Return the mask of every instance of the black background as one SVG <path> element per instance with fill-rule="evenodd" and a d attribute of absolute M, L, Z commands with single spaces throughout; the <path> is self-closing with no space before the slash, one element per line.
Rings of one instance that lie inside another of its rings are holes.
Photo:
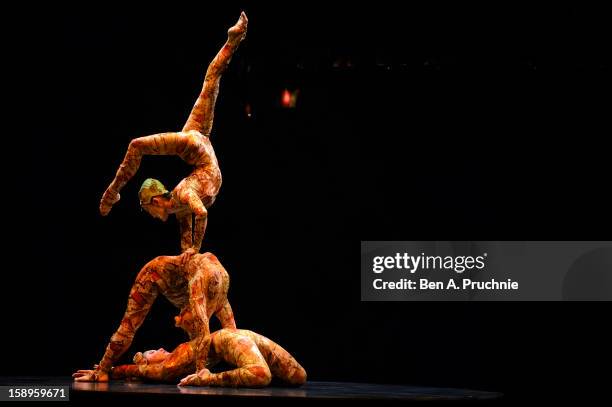
<path fill-rule="evenodd" d="M 418 4 L 406 7 L 379 4 L 368 7 L 305 3 L 296 6 L 243 4 L 215 7 L 180 4 L 164 7 L 23 10 L 7 37 L 15 55 L 8 59 L 16 114 L 7 117 L 4 171 L 8 189 L 5 236 L 13 243 L 5 245 L 4 314 L 2 375 L 65 375 L 98 362 L 124 310 L 127 293 L 139 268 L 154 256 L 179 252 L 178 225 L 173 217 L 165 225 L 140 211 L 136 193 L 143 179 L 155 176 L 171 187 L 190 171 L 177 157 L 147 157 L 108 218 L 98 215 L 98 203 L 132 138 L 181 128 L 200 88 L 206 66 L 225 40 L 225 32 L 244 8 L 250 19 L 248 36 L 223 77 L 212 138 L 225 180 L 211 213 L 203 250 L 215 252 L 232 276 L 230 297 L 239 327 L 253 329 L 281 343 L 306 367 L 310 379 L 462 387 L 501 391 L 514 401 L 526 396 L 558 397 L 594 395 L 610 364 L 609 303 L 360 303 L 359 240 L 609 240 L 612 224 L 609 211 L 610 64 L 607 23 L 602 10 L 570 7 Z M 176 310 L 160 299 L 127 353 L 162 346 L 170 349 L 185 338 L 171 323 Z M 296 109 L 282 109 L 280 99 L 283 89 L 300 90 Z M 245 116 L 245 104 L 252 106 L 252 118 Z"/>

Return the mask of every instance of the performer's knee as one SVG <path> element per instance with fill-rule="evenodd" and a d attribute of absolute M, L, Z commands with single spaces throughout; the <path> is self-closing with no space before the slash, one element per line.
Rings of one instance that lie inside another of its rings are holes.
<path fill-rule="evenodd" d="M 256 364 L 243 367 L 251 374 L 248 385 L 254 387 L 264 387 L 270 384 L 272 377 L 271 373 L 267 365 Z"/>
<path fill-rule="evenodd" d="M 307 374 L 305 370 L 300 366 L 298 366 L 298 368 L 294 370 L 291 376 L 287 379 L 288 384 L 298 386 L 303 385 L 307 380 Z"/>
<path fill-rule="evenodd" d="M 136 150 L 140 149 L 143 145 L 143 141 L 141 138 L 137 138 L 131 140 L 128 146 L 128 150 Z"/>

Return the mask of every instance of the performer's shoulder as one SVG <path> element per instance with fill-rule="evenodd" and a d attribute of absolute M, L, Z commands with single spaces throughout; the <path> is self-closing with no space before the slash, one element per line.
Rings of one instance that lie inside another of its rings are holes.
<path fill-rule="evenodd" d="M 206 252 L 201 254 L 201 256 L 202 256 L 208 260 L 209 260 L 212 262 L 219 263 L 219 261 L 218 259 L 213 253 L 209 252 Z"/>

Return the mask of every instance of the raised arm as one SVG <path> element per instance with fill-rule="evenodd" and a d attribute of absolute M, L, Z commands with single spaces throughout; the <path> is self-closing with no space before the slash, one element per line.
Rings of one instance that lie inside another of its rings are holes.
<path fill-rule="evenodd" d="M 160 134 L 137 138 L 131 141 L 129 145 L 123 161 L 119 167 L 115 177 L 103 195 L 100 204 L 100 213 L 104 216 L 110 212 L 112 205 L 120 199 L 120 191 L 136 173 L 144 155 L 178 155 L 184 152 L 190 142 L 190 138 L 186 137 L 180 133 L 162 133 Z"/>

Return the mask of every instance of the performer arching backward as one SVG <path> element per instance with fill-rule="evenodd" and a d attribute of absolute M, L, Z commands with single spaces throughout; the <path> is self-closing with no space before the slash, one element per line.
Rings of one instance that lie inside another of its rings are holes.
<path fill-rule="evenodd" d="M 190 342 L 181 344 L 171 354 L 162 348 L 138 353 L 134 357 L 134 364 L 116 366 L 112 371 L 112 379 L 137 378 L 158 381 L 174 382 L 187 374 L 180 382 L 180 385 L 237 387 L 265 387 L 275 378 L 288 385 L 298 386 L 306 383 L 306 371 L 286 350 L 268 338 L 249 330 L 221 329 L 211 334 L 209 338 L 210 343 L 207 359 L 207 367 L 193 374 L 189 374 L 194 371 L 194 351 Z M 209 369 L 222 361 L 237 368 L 217 373 L 211 373 Z"/>
<path fill-rule="evenodd" d="M 194 166 L 192 173 L 181 181 L 170 193 L 159 180 L 147 179 L 142 186 L 139 194 L 141 207 L 154 217 L 165 221 L 169 214 L 175 214 L 179 222 L 181 237 L 181 247 L 183 251 L 193 247 L 198 253 L 203 240 L 207 222 L 207 210 L 213 203 L 219 191 L 222 181 L 220 169 L 210 139 L 210 134 L 213 122 L 214 108 L 219 90 L 221 75 L 226 69 L 234 53 L 246 35 L 248 21 L 244 11 L 235 25 L 228 30 L 228 39 L 208 67 L 202 90 L 182 131 L 174 133 L 163 133 L 134 139 L 130 143 L 125 157 L 118 170 L 114 179 L 104 193 L 100 203 L 100 213 L 104 216 L 108 214 L 115 203 L 119 201 L 121 190 L 137 171 L 143 155 L 177 155 L 189 164 Z"/>
<path fill-rule="evenodd" d="M 107 382 L 113 365 L 129 348 L 136 332 L 142 324 L 157 296 L 161 294 L 182 311 L 175 319 L 175 325 L 184 329 L 190 337 L 189 347 L 193 350 L 193 365 L 197 372 L 205 368 L 210 336 L 209 319 L 215 314 L 223 328 L 236 329 L 233 313 L 227 297 L 229 286 L 229 275 L 216 257 L 211 253 L 197 254 L 191 249 L 178 256 L 160 256 L 147 263 L 140 271 L 130 292 L 126 311 L 117 331 L 112 336 L 101 361 L 93 370 L 79 370 L 73 376 L 76 381 L 86 381 Z"/>

